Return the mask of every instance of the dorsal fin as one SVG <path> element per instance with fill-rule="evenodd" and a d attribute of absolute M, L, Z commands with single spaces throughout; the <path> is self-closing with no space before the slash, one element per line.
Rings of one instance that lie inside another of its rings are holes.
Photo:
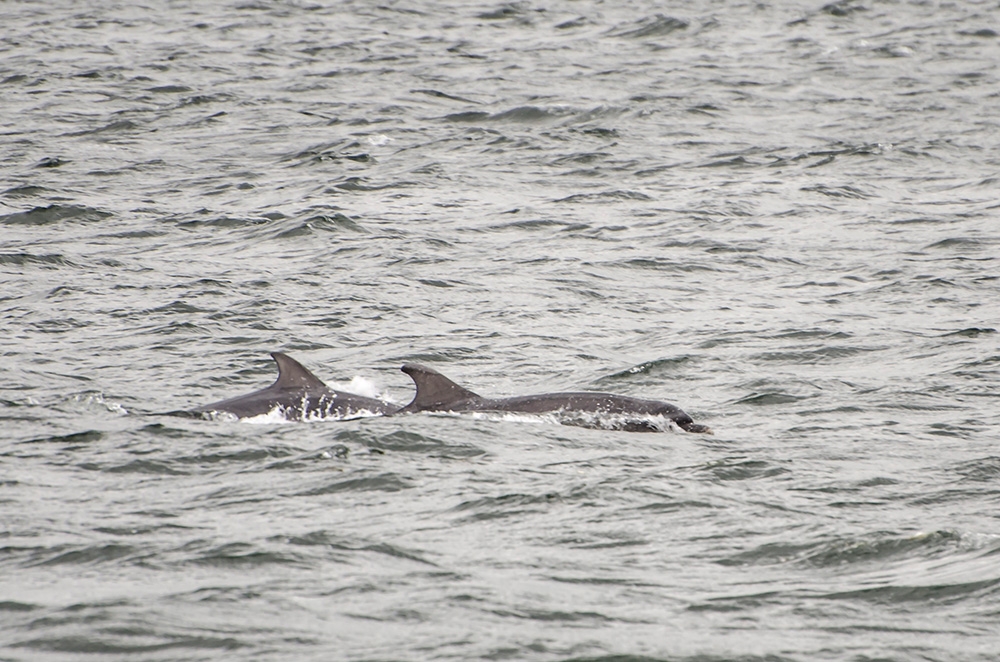
<path fill-rule="evenodd" d="M 415 383 L 416 393 L 412 402 L 400 411 L 406 412 L 429 411 L 448 411 L 453 404 L 468 400 L 481 400 L 481 396 L 458 385 L 440 373 L 428 367 L 418 364 L 406 364 L 401 367 L 402 371 L 410 376 Z"/>
<path fill-rule="evenodd" d="M 326 385 L 297 361 L 282 352 L 272 352 L 271 355 L 277 364 L 279 373 L 278 378 L 271 388 L 288 389 L 297 389 L 301 388 L 314 389 L 327 389 Z"/>

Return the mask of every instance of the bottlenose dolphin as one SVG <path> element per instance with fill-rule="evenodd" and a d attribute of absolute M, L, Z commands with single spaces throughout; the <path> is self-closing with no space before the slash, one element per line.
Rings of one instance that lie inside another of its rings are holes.
<path fill-rule="evenodd" d="M 209 404 L 189 411 L 195 414 L 206 414 L 214 412 L 225 412 L 241 418 L 246 418 L 266 414 L 276 410 L 287 420 L 306 420 L 314 418 L 346 419 L 394 412 L 399 406 L 376 399 L 330 389 L 300 363 L 283 353 L 274 352 L 270 354 L 277 364 L 279 373 L 277 379 L 271 386 L 249 394 Z"/>
<path fill-rule="evenodd" d="M 455 383 L 437 371 L 419 364 L 406 364 L 400 369 L 412 378 L 416 387 L 416 393 L 412 402 L 395 413 L 444 411 L 457 412 L 482 411 L 556 415 L 561 423 L 586 427 L 632 431 L 663 431 L 667 418 L 687 432 L 712 433 L 707 426 L 695 423 L 689 415 L 674 405 L 664 402 L 596 392 L 566 392 L 495 399 L 485 398 Z"/>

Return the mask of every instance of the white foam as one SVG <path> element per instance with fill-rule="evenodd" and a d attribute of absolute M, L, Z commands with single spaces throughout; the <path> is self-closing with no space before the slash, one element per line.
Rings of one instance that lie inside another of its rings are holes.
<path fill-rule="evenodd" d="M 374 382 L 366 378 L 359 376 L 354 376 L 351 381 L 345 384 L 341 383 L 329 383 L 330 388 L 336 390 L 376 399 L 385 400 L 385 399 Z"/>
<path fill-rule="evenodd" d="M 460 412 L 433 412 L 453 416 L 464 416 L 479 420 L 503 421 L 541 424 L 559 424 L 606 430 L 621 430 L 640 424 L 644 424 L 657 431 L 664 432 L 670 431 L 679 432 L 683 431 L 671 418 L 660 415 L 618 414 L 602 412 L 560 411 L 548 413 L 535 413 L 488 411 Z"/>
<path fill-rule="evenodd" d="M 552 414 L 534 414 L 524 413 L 487 411 L 485 412 L 469 412 L 455 415 L 467 415 L 474 419 L 483 420 L 542 424 L 560 423 L 559 418 Z"/>
<path fill-rule="evenodd" d="M 255 416 L 238 419 L 240 423 L 245 423 L 255 425 L 286 424 L 295 422 L 285 418 L 283 410 L 280 406 L 276 406 L 266 414 L 262 414 Z M 231 420 L 233 419 L 217 417 L 213 415 L 213 419 L 220 420 Z M 235 416 L 227 413 L 228 416 Z"/>
<path fill-rule="evenodd" d="M 308 410 L 308 400 L 304 399 L 300 406 L 308 413 L 303 417 L 286 418 L 286 407 L 276 406 L 265 414 L 238 419 L 240 422 L 257 425 L 284 424 L 303 422 L 336 421 L 344 421 L 384 415 L 382 413 L 366 409 L 352 410 L 345 415 L 327 414 L 317 410 Z M 234 415 L 226 413 L 222 415 L 232 418 L 224 418 L 213 411 L 212 418 L 222 420 L 237 420 Z"/>
<path fill-rule="evenodd" d="M 128 412 L 121 404 L 107 400 L 103 393 L 87 393 L 75 395 L 73 399 L 86 405 L 98 405 L 103 407 L 112 413 L 122 416 L 128 415 Z"/>

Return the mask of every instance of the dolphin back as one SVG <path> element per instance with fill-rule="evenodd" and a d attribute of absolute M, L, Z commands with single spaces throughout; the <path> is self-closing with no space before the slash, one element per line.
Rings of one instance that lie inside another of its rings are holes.
<path fill-rule="evenodd" d="M 242 418 L 248 418 L 279 411 L 284 418 L 290 420 L 306 420 L 314 418 L 331 418 L 340 419 L 366 415 L 389 414 L 398 409 L 395 405 L 376 399 L 330 389 L 298 361 L 281 352 L 274 352 L 270 354 L 278 366 L 278 376 L 275 382 L 266 388 L 241 396 L 201 406 L 189 411 L 194 414 L 205 414 L 213 412 L 224 412 Z"/>
<path fill-rule="evenodd" d="M 397 413 L 410 413 L 424 411 L 460 411 L 475 408 L 484 399 L 475 393 L 460 386 L 440 373 L 424 365 L 411 363 L 402 366 L 401 371 L 409 375 L 413 380 L 417 391 L 412 402 Z"/>
<path fill-rule="evenodd" d="M 286 354 L 279 352 L 272 352 L 271 356 L 277 364 L 279 373 L 276 382 L 269 388 L 276 389 L 309 389 L 326 390 L 327 386 L 300 363 Z"/>

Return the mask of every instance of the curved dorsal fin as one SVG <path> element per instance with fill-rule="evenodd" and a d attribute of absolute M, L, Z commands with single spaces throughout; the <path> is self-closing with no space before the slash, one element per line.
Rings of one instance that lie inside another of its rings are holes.
<path fill-rule="evenodd" d="M 272 352 L 271 355 L 277 364 L 279 373 L 278 378 L 271 388 L 289 389 L 312 388 L 327 389 L 326 385 L 297 361 L 282 352 Z"/>
<path fill-rule="evenodd" d="M 405 412 L 430 411 L 446 411 L 450 409 L 451 405 L 468 400 L 482 400 L 481 396 L 458 385 L 440 373 L 428 367 L 418 364 L 406 364 L 401 367 L 402 371 L 410 376 L 415 383 L 416 393 L 412 402 L 401 410 Z"/>

